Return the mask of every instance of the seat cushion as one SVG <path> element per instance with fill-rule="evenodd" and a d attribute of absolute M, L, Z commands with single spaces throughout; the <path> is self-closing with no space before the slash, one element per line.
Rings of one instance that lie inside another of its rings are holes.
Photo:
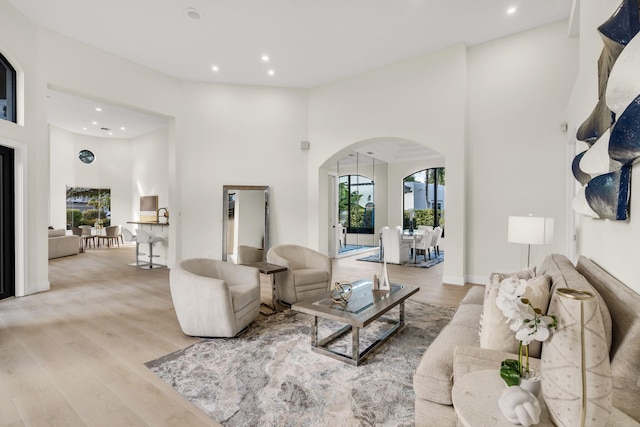
<path fill-rule="evenodd" d="M 456 346 L 461 345 L 478 346 L 478 332 L 476 326 L 468 327 L 450 324 L 444 328 L 424 353 L 413 378 L 413 384 L 416 397 L 422 399 L 446 405 L 452 405 L 451 395 L 453 383 L 453 357 Z"/>
<path fill-rule="evenodd" d="M 252 285 L 234 285 L 228 287 L 231 294 L 234 312 L 238 313 L 245 307 L 259 300 L 259 289 Z"/>
<path fill-rule="evenodd" d="M 328 272 L 324 270 L 314 269 L 301 269 L 293 271 L 294 281 L 296 287 L 325 282 L 329 281 Z"/>

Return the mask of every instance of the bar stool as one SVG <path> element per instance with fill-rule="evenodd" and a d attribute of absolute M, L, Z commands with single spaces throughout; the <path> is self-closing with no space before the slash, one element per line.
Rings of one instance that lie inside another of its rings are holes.
<path fill-rule="evenodd" d="M 138 228 L 136 236 L 136 242 L 141 244 L 144 243 L 149 243 L 149 260 L 148 264 L 142 265 L 138 267 L 145 269 L 163 268 L 166 266 L 158 264 L 153 264 L 153 257 L 157 257 L 160 255 L 153 255 L 153 245 L 156 243 L 165 241 L 160 237 L 152 236 L 144 230 Z"/>
<path fill-rule="evenodd" d="M 142 262 L 142 264 L 139 260 L 139 255 L 141 255 L 139 251 L 139 243 L 137 240 L 137 236 L 132 233 L 129 229 L 123 227 L 122 230 L 124 237 L 124 241 L 127 242 L 134 242 L 136 245 L 136 253 L 135 260 L 137 260 L 133 263 L 127 264 L 130 266 L 134 266 L 139 267 L 139 266 L 147 264 L 146 262 Z M 146 254 L 141 254 L 144 255 Z"/>

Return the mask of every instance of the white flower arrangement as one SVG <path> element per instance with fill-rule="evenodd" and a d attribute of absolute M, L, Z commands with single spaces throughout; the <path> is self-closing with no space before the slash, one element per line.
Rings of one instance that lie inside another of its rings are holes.
<path fill-rule="evenodd" d="M 528 299 L 522 297 L 526 291 L 528 284 L 526 280 L 512 277 L 502 281 L 500 285 L 496 302 L 496 306 L 502 311 L 511 330 L 515 332 L 515 338 L 520 341 L 519 350 L 519 358 L 517 362 L 517 371 L 518 377 L 523 375 L 529 372 L 529 344 L 534 341 L 544 342 L 550 335 L 550 329 L 557 328 L 557 318 L 553 315 L 543 314 L 539 308 L 534 307 Z M 523 351 L 525 352 L 526 360 L 526 365 L 523 367 L 522 363 Z M 503 361 L 503 368 L 504 366 L 507 361 Z M 509 383 L 505 377 L 502 378 Z"/>

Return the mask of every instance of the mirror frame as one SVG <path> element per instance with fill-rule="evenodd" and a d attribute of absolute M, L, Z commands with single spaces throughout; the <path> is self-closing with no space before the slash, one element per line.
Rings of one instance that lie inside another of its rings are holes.
<path fill-rule="evenodd" d="M 229 193 L 234 191 L 251 190 L 264 192 L 264 235 L 263 262 L 266 258 L 266 254 L 269 248 L 269 218 L 270 214 L 269 201 L 269 186 L 232 185 L 223 185 L 223 210 L 222 255 L 222 260 L 227 262 L 227 227 L 229 207 Z"/>

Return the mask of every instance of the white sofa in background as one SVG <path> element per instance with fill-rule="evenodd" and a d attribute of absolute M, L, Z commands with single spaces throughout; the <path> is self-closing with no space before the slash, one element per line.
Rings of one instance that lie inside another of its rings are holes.
<path fill-rule="evenodd" d="M 48 259 L 58 258 L 78 254 L 80 246 L 80 237 L 73 235 L 66 235 L 66 231 L 63 229 L 54 229 L 52 230 L 48 230 Z"/>

